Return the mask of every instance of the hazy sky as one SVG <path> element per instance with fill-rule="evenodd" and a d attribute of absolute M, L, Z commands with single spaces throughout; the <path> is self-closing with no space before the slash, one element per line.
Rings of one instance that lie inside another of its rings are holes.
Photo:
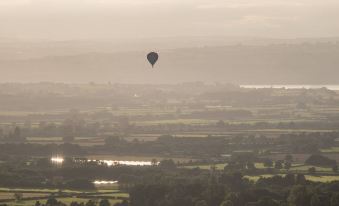
<path fill-rule="evenodd" d="M 55 39 L 118 38 L 124 37 L 129 38 L 159 37 L 168 36 L 203 36 L 210 35 L 280 37 L 316 37 L 339 36 L 339 0 L 333 0 L 0 0 L 0 37 L 41 38 Z"/>

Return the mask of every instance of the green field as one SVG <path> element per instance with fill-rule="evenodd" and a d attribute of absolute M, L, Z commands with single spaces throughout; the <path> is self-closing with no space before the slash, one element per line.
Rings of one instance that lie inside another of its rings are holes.
<path fill-rule="evenodd" d="M 28 192 L 36 193 L 34 192 L 49 193 L 54 193 L 58 192 L 58 189 L 38 189 L 34 188 L 30 189 L 32 188 L 27 189 L 23 188 L 0 188 L 0 193 L 3 192 L 25 192 L 30 193 Z M 74 192 L 76 192 L 75 190 Z"/>
<path fill-rule="evenodd" d="M 116 193 L 112 194 L 104 194 L 96 195 L 94 196 L 100 197 L 101 196 L 108 197 L 123 198 L 128 198 L 129 196 L 129 194 L 127 193 Z"/>
<path fill-rule="evenodd" d="M 332 168 L 322 167 L 313 166 L 307 165 L 300 165 L 298 166 L 292 166 L 289 171 L 298 172 L 308 172 L 309 169 L 313 167 L 316 169 L 316 172 L 327 172 L 332 173 Z"/>
<path fill-rule="evenodd" d="M 219 170 L 224 170 L 224 167 L 228 164 L 226 163 L 220 163 L 222 164 L 217 164 L 213 165 L 209 164 L 204 165 L 204 164 L 199 165 L 185 166 L 183 168 L 191 169 L 200 168 L 198 169 L 208 170 L 212 168 L 214 165 L 216 169 Z"/>
<path fill-rule="evenodd" d="M 147 121 L 142 121 L 132 122 L 134 123 L 138 126 L 145 126 L 156 125 L 179 124 L 196 125 L 205 125 L 212 124 L 217 122 L 216 120 L 198 119 L 176 119 L 172 120 L 165 120 Z"/>
<path fill-rule="evenodd" d="M 331 148 L 325 149 L 321 149 L 321 152 L 324 153 L 339 153 L 339 147 L 333 147 Z"/>
<path fill-rule="evenodd" d="M 184 168 L 192 169 L 196 168 L 208 170 L 212 168 L 212 166 L 215 166 L 217 170 L 224 170 L 224 169 L 227 164 L 228 163 L 220 163 L 218 164 L 214 164 L 216 165 L 210 164 L 202 164 L 198 165 L 184 166 Z M 268 167 L 265 167 L 263 163 L 255 163 L 255 167 L 258 169 L 263 169 Z"/>
<path fill-rule="evenodd" d="M 23 189 L 19 188 L 15 189 L 9 188 L 0 188 L 0 200 L 11 200 L 6 202 L 0 202 L 0 204 L 4 203 L 8 205 L 34 205 L 38 201 L 44 204 L 51 195 L 54 195 L 58 201 L 60 201 L 68 205 L 72 202 L 77 201 L 78 203 L 82 202 L 86 202 L 89 200 L 93 200 L 99 202 L 103 198 L 107 198 L 112 205 L 116 203 L 121 201 L 121 199 L 130 197 L 128 193 L 123 193 L 116 189 L 101 189 L 94 191 L 86 191 L 66 190 L 62 190 L 62 193 L 58 193 L 59 190 L 49 189 Z M 22 200 L 18 201 L 15 200 L 15 193 L 19 193 L 22 194 Z M 73 197 L 64 197 L 65 195 L 71 196 Z M 34 198 L 34 200 L 28 199 L 26 198 Z"/>
<path fill-rule="evenodd" d="M 315 182 L 324 182 L 322 183 L 328 182 L 339 181 L 339 176 L 326 176 L 328 175 L 321 176 L 317 176 L 305 175 L 305 178 L 310 181 Z M 255 182 L 259 180 L 261 178 L 269 178 L 274 176 L 276 175 L 267 174 L 267 175 L 249 176 L 244 176 L 244 178 L 246 178 L 250 180 Z M 284 174 L 277 174 L 280 176 L 284 176 Z"/>
<path fill-rule="evenodd" d="M 249 181 L 254 181 L 255 182 L 259 180 L 261 178 L 269 178 L 274 176 L 275 175 L 268 174 L 267 175 L 263 175 L 251 176 L 244 176 L 244 178 L 251 180 Z M 282 177 L 282 174 L 281 175 Z"/>
<path fill-rule="evenodd" d="M 80 203 L 83 202 L 85 203 L 90 200 L 93 200 L 99 203 L 100 199 L 81 198 L 74 197 L 71 197 L 69 198 L 55 198 L 59 201 L 66 204 L 66 205 L 70 205 L 72 202 L 76 202 Z M 8 202 L 4 203 L 7 204 L 9 206 L 34 206 L 36 202 L 37 201 L 38 201 L 43 204 L 45 204 L 47 200 L 45 199 L 36 199 L 38 200 L 34 200 L 15 202 L 17 201 Z M 109 202 L 113 205 L 116 203 L 121 202 L 121 200 L 110 199 Z"/>

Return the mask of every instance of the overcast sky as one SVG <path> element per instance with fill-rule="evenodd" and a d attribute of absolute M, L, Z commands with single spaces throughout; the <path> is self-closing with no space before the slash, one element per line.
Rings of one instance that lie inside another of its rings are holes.
<path fill-rule="evenodd" d="M 0 37 L 35 38 L 60 39 L 119 38 L 132 38 L 159 37 L 172 36 L 248 36 L 293 38 L 298 37 L 318 37 L 339 36 L 339 0 L 334 0 L 0 0 Z"/>

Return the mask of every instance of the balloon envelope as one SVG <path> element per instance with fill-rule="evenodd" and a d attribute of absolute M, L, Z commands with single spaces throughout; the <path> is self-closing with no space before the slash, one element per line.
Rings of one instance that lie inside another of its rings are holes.
<path fill-rule="evenodd" d="M 148 54 L 147 57 L 148 60 L 152 66 L 152 68 L 157 61 L 159 57 L 157 53 L 156 52 L 152 52 Z"/>

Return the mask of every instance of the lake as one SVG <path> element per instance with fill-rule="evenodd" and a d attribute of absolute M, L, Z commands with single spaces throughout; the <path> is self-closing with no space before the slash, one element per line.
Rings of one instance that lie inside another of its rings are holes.
<path fill-rule="evenodd" d="M 153 165 L 152 161 L 134 161 L 128 160 L 130 161 L 122 160 L 102 160 L 92 159 L 88 159 L 86 160 L 82 160 L 80 161 L 94 162 L 98 164 L 104 164 L 108 166 L 126 165 L 129 166 L 151 166 Z M 64 161 L 64 158 L 62 157 L 53 157 L 50 159 L 52 163 L 58 165 L 62 165 Z M 160 163 L 158 162 L 154 163 L 157 165 Z"/>
<path fill-rule="evenodd" d="M 118 181 L 114 181 L 100 180 L 96 180 L 92 183 L 96 185 L 113 185 L 118 183 Z"/>
<path fill-rule="evenodd" d="M 98 164 L 102 163 L 107 165 L 110 166 L 122 165 L 133 166 L 152 166 L 152 162 L 150 161 L 129 161 L 113 160 L 88 160 L 88 162 L 97 162 Z"/>
<path fill-rule="evenodd" d="M 330 90 L 339 90 L 339 85 L 240 85 L 240 87 L 245 88 L 278 88 L 295 89 L 313 89 L 326 88 Z"/>

